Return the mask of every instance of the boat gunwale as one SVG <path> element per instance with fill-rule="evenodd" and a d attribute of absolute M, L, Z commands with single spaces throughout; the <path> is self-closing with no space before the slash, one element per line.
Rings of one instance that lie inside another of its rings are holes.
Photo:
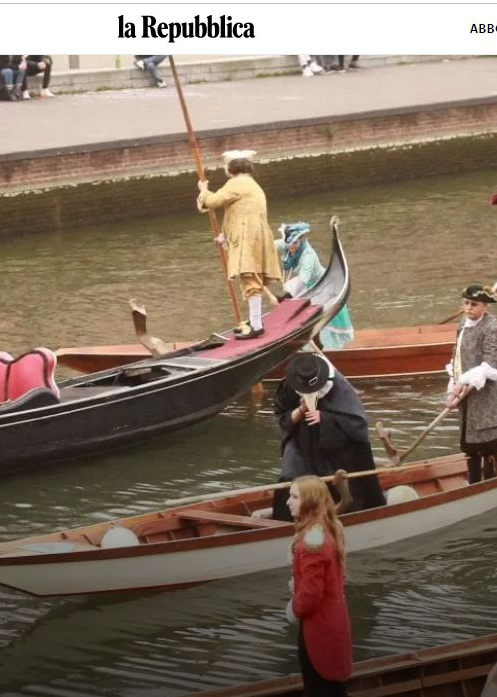
<path fill-rule="evenodd" d="M 497 632 L 443 645 L 437 645 L 399 654 L 375 657 L 354 662 L 352 674 L 346 683 L 382 675 L 390 675 L 398 671 L 404 671 L 412 669 L 423 669 L 438 663 L 444 663 L 452 661 L 462 661 L 497 651 Z M 187 694 L 183 697 L 272 697 L 295 694 L 303 689 L 302 675 L 298 673 L 291 673 L 284 676 L 235 685 L 227 687 Z M 404 682 L 415 680 L 429 681 L 431 674 L 418 678 L 411 676 L 397 683 L 386 683 L 384 687 L 392 689 L 397 685 L 401 688 Z M 417 689 L 429 686 L 422 684 Z M 438 673 L 433 673 L 433 677 L 437 677 Z M 487 667 L 479 665 L 474 668 Z M 400 696 L 400 692 L 393 693 Z M 352 691 L 351 696 L 357 693 Z M 363 690 L 360 694 L 366 694 Z"/>
<path fill-rule="evenodd" d="M 112 394 L 112 386 L 109 386 L 107 394 L 89 396 L 65 401 L 39 408 L 13 412 L 0 415 L 0 428 L 54 417 L 63 416 L 92 408 L 105 406 L 147 395 L 156 392 L 166 390 L 213 375 L 236 368 L 260 359 L 280 346 L 297 339 L 301 334 L 305 333 L 317 314 L 325 312 L 321 305 L 305 307 L 303 311 L 314 307 L 316 311 L 291 333 L 279 338 L 257 350 L 248 351 L 219 362 L 215 365 L 202 367 L 177 375 L 164 376 L 143 384 L 129 386 L 124 390 Z M 140 367 L 139 362 L 124 365 L 122 370 L 127 370 Z M 113 374 L 117 373 L 118 369 L 113 368 L 91 374 L 97 376 L 99 372 Z M 81 387 L 84 387 L 84 375 L 81 379 Z M 32 418 L 18 418 L 30 414 Z M 71 389 L 71 385 L 67 385 L 65 389 Z M 78 387 L 79 383 L 75 382 L 73 386 Z M 61 384 L 60 389 L 64 389 L 65 385 Z M 150 364 L 148 357 L 146 361 Z"/>
<path fill-rule="evenodd" d="M 70 563 L 74 561 L 89 561 L 140 556 L 151 556 L 215 548 L 237 544 L 247 544 L 292 536 L 293 523 L 264 528 L 254 528 L 225 532 L 216 535 L 158 542 L 146 542 L 136 546 L 107 549 L 96 547 L 92 549 L 66 552 L 17 556 L 9 556 L 0 549 L 0 566 L 57 563 Z M 414 500 L 341 515 L 340 518 L 345 528 L 413 513 L 482 494 L 497 488 L 497 477 L 471 485 L 462 486 L 452 489 L 427 495 Z M 146 516 L 157 514 L 157 520 L 162 516 L 165 520 L 175 515 L 181 517 L 181 510 L 198 510 L 201 514 L 203 502 L 189 506 L 182 506 L 135 516 L 108 521 L 109 527 L 112 522 L 132 529 L 133 521 L 137 523 Z M 98 526 L 105 526 L 107 523 L 97 523 L 93 525 L 61 530 L 60 533 L 82 534 Z M 2 543 L 7 546 L 17 542 L 27 544 L 36 540 L 41 543 L 44 535 L 37 535 Z M 233 503 L 237 496 L 229 496 L 215 501 L 220 509 L 225 502 Z M 240 502 L 255 495 L 248 493 L 239 497 Z M 437 477 L 430 476 L 425 480 L 432 480 Z M 409 534 L 405 539 L 417 536 Z M 433 463 L 426 467 L 437 467 Z M 71 542 L 67 538 L 60 541 Z"/>

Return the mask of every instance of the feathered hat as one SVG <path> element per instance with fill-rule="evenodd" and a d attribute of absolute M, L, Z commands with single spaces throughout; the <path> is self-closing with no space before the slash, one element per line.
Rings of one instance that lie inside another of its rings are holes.
<path fill-rule="evenodd" d="M 284 242 L 287 247 L 295 243 L 310 232 L 310 228 L 309 224 L 302 222 L 287 224 L 283 224 L 278 228 L 282 238 Z"/>
<path fill-rule="evenodd" d="M 496 301 L 495 296 L 493 290 L 490 286 L 483 286 L 479 284 L 473 284 L 466 287 L 462 292 L 462 298 L 487 303 L 495 303 Z"/>

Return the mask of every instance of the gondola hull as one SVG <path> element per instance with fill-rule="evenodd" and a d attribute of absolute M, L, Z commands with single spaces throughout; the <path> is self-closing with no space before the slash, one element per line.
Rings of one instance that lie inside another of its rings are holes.
<path fill-rule="evenodd" d="M 265 331 L 261 337 L 244 341 L 236 340 L 232 332 L 224 333 L 217 345 L 209 346 L 204 342 L 189 349 L 82 377 L 73 378 L 60 383 L 60 403 L 33 409 L 16 410 L 8 403 L 0 406 L 0 475 L 57 460 L 76 458 L 94 451 L 104 451 L 126 443 L 141 441 L 158 434 L 183 428 L 218 413 L 232 400 L 255 384 L 261 377 L 281 364 L 319 331 L 320 327 L 339 311 L 347 299 L 349 288 L 348 270 L 338 237 L 334 231 L 331 258 L 326 273 L 316 286 L 298 299 L 284 301 L 264 317 Z"/>

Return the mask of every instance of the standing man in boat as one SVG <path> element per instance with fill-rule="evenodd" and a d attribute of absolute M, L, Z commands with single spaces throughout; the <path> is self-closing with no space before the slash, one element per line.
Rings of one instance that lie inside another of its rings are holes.
<path fill-rule="evenodd" d="M 227 264 L 229 279 L 239 277 L 243 298 L 249 302 L 249 323 L 243 323 L 235 331 L 235 337 L 242 340 L 255 338 L 263 334 L 264 330 L 262 323 L 262 298 L 264 287 L 273 281 L 281 280 L 281 274 L 273 236 L 267 220 L 267 205 L 264 191 L 253 178 L 253 167 L 252 160 L 255 152 L 251 150 L 244 151 L 228 151 L 223 154 L 228 181 L 215 193 L 208 190 L 208 181 L 198 181 L 199 194 L 197 204 L 200 212 L 206 212 L 210 209 L 224 208 L 222 232 L 217 241 L 221 244 L 227 244 L 228 254 Z"/>
<path fill-rule="evenodd" d="M 369 437 L 367 419 L 363 406 L 355 390 L 324 356 L 305 352 L 294 357 L 287 366 L 285 379 L 279 385 L 275 399 L 275 412 L 283 435 L 282 444 L 282 463 L 280 481 L 291 481 L 300 476 L 309 474 L 324 476 L 334 474 L 338 469 L 350 472 L 370 470 L 375 468 Z M 376 475 L 350 479 L 350 491 L 354 500 L 348 510 L 353 511 L 384 505 L 385 499 Z M 273 518 L 281 520 L 289 520 L 285 489 L 278 489 L 274 491 Z"/>
<path fill-rule="evenodd" d="M 459 408 L 460 426 L 460 448 L 468 457 L 468 483 L 472 484 L 481 481 L 483 464 L 483 477 L 487 479 L 496 476 L 497 439 L 497 320 L 488 313 L 488 304 L 496 302 L 492 288 L 473 283 L 462 291 L 462 306 L 464 315 L 458 328 L 453 356 L 447 368 L 450 378 L 448 388 L 448 407 Z M 468 386 L 474 388 L 465 396 Z"/>

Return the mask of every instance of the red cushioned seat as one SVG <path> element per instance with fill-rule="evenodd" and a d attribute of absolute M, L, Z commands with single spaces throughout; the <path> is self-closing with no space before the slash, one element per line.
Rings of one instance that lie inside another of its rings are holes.
<path fill-rule="evenodd" d="M 54 373 L 56 365 L 56 356 L 52 351 L 44 347 L 39 347 L 16 358 L 9 361 L 0 354 L 0 371 L 5 368 L 3 396 L 3 401 L 15 400 L 25 396 L 29 391 L 41 388 L 46 388 L 59 400 L 60 394 L 54 379 Z M 0 372 L 0 385 L 3 377 Z"/>
<path fill-rule="evenodd" d="M 12 356 L 8 353 L 0 350 L 0 403 L 7 400 L 5 396 L 7 387 L 7 377 L 9 364 L 14 360 Z"/>

